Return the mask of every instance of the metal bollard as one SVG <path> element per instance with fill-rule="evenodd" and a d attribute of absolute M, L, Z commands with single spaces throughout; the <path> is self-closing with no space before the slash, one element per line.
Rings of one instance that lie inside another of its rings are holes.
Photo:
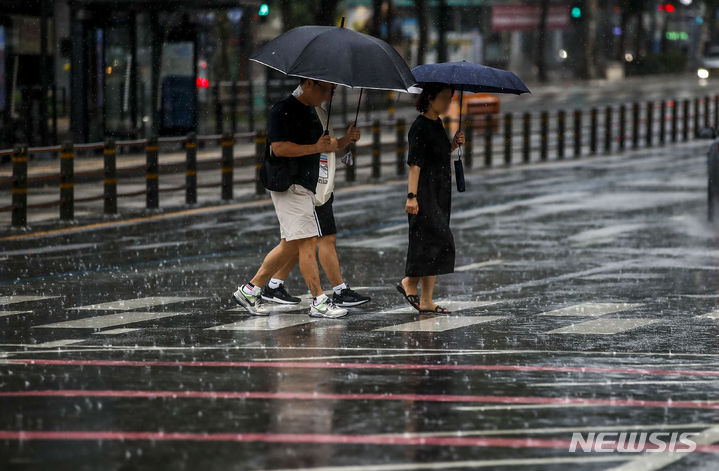
<path fill-rule="evenodd" d="M 255 134 L 255 181 L 256 185 L 255 192 L 258 195 L 262 195 L 265 193 L 265 189 L 260 177 L 260 169 L 264 160 L 267 140 L 265 131 L 259 129 Z"/>
<path fill-rule="evenodd" d="M 485 157 L 484 161 L 485 167 L 492 167 L 492 148 L 493 126 L 494 118 L 490 113 L 485 116 L 485 127 L 484 131 L 485 143 Z"/>
<path fill-rule="evenodd" d="M 511 113 L 506 113 L 504 117 L 504 161 L 505 165 L 511 165 L 512 161 L 512 130 L 513 118 Z"/>
<path fill-rule="evenodd" d="M 659 141 L 660 145 L 664 145 L 666 142 L 666 101 L 662 100 L 660 104 L 660 109 L 659 132 Z"/>
<path fill-rule="evenodd" d="M 464 130 L 465 128 L 465 138 L 464 153 L 463 155 L 464 159 L 464 163 L 466 167 L 471 169 L 473 165 L 473 135 L 474 131 L 473 124 L 473 119 L 471 115 L 470 115 L 465 118 Z"/>
<path fill-rule="evenodd" d="M 548 112 L 544 111 L 540 114 L 540 160 L 545 162 L 548 158 L 548 134 L 549 116 Z"/>
<path fill-rule="evenodd" d="M 107 139 L 104 143 L 103 153 L 104 157 L 104 214 L 113 214 L 117 213 L 117 184 L 116 161 L 116 147 L 114 139 Z"/>
<path fill-rule="evenodd" d="M 632 110 L 632 145 L 633 149 L 637 149 L 639 146 L 639 139 L 640 131 L 639 126 L 640 114 L 640 110 L 639 103 L 633 103 Z"/>
<path fill-rule="evenodd" d="M 653 143 L 653 132 L 654 110 L 654 102 L 647 102 L 646 107 L 646 132 L 645 139 L 647 147 L 651 147 Z"/>
<path fill-rule="evenodd" d="M 684 117 L 683 119 L 682 138 L 683 141 L 687 141 L 689 137 L 689 122 L 690 116 L 689 118 L 690 110 L 689 112 L 690 103 L 688 99 L 685 99 L 683 103 L 683 111 Z"/>
<path fill-rule="evenodd" d="M 559 110 L 557 117 L 557 160 L 563 160 L 565 156 L 565 126 L 566 116 L 564 110 Z"/>
<path fill-rule="evenodd" d="M 710 147 L 707 158 L 708 172 L 708 220 L 713 222 L 718 218 L 714 215 L 719 209 L 719 140 L 715 140 Z"/>
<path fill-rule="evenodd" d="M 590 155 L 596 155 L 597 151 L 598 113 L 597 108 L 592 108 L 590 112 Z"/>
<path fill-rule="evenodd" d="M 673 143 L 677 142 L 678 130 L 678 124 L 679 102 L 676 100 L 672 100 L 671 132 L 671 140 Z"/>
<path fill-rule="evenodd" d="M 377 179 L 381 177 L 381 129 L 379 120 L 374 120 L 372 127 L 372 135 L 373 139 L 372 144 L 372 178 Z"/>
<path fill-rule="evenodd" d="M 146 146 L 146 205 L 147 209 L 155 209 L 159 207 L 159 170 L 158 153 L 159 149 L 157 137 L 151 136 L 153 137 L 148 138 Z"/>
<path fill-rule="evenodd" d="M 221 145 L 222 149 L 221 162 L 221 198 L 224 200 L 231 200 L 233 197 L 233 170 L 234 158 L 233 154 L 234 146 L 234 136 L 230 133 L 225 133 L 222 138 Z"/>
<path fill-rule="evenodd" d="M 27 165 L 28 159 L 27 146 L 21 145 L 15 147 L 12 157 L 13 169 L 12 198 L 12 226 L 17 227 L 27 226 Z"/>
<path fill-rule="evenodd" d="M 186 156 L 186 169 L 185 173 L 186 177 L 186 205 L 195 204 L 197 200 L 197 140 L 195 132 L 188 134 L 185 142 Z"/>
<path fill-rule="evenodd" d="M 704 127 L 709 127 L 711 126 L 710 119 L 710 101 L 711 101 L 709 96 L 705 96 L 703 99 L 704 103 Z"/>
<path fill-rule="evenodd" d="M 396 123 L 396 140 L 397 142 L 396 147 L 397 169 L 397 175 L 404 175 L 406 167 L 406 123 L 404 118 L 399 118 Z"/>
<path fill-rule="evenodd" d="M 618 144 L 619 152 L 624 152 L 626 145 L 626 106 L 623 104 L 621 104 L 619 110 L 619 137 L 618 135 L 619 140 Z"/>
<path fill-rule="evenodd" d="M 74 217 L 74 147 L 72 142 L 65 142 L 60 152 L 60 220 L 72 220 Z"/>
<path fill-rule="evenodd" d="M 693 137 L 698 136 L 701 127 L 700 122 L 700 100 L 698 97 L 694 99 L 694 105 L 693 128 Z"/>
<path fill-rule="evenodd" d="M 581 155 L 582 147 L 582 113 L 580 109 L 574 109 L 573 119 L 574 141 L 574 157 L 578 159 Z"/>
<path fill-rule="evenodd" d="M 605 154 L 611 153 L 612 147 L 612 143 L 613 131 L 612 127 L 613 125 L 612 121 L 613 115 L 613 110 L 611 106 L 607 106 L 605 110 L 605 123 L 604 150 Z"/>
<path fill-rule="evenodd" d="M 531 159 L 531 117 L 530 113 L 523 113 L 523 143 L 522 154 L 524 163 L 529 163 Z"/>

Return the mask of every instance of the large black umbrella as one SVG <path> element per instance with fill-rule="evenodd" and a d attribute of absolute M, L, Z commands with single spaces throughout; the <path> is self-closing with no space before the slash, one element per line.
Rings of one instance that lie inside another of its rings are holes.
<path fill-rule="evenodd" d="M 287 75 L 328 82 L 353 88 L 402 91 L 406 92 L 416 81 L 405 61 L 394 48 L 380 39 L 341 27 L 325 26 L 301 26 L 291 30 L 266 43 L 251 59 L 256 62 L 277 70 Z M 328 108 L 328 126 L 331 103 L 331 98 Z"/>

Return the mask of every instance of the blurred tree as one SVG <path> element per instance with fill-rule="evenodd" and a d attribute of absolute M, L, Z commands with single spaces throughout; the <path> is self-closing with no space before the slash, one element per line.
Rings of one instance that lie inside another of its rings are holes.
<path fill-rule="evenodd" d="M 449 8 L 446 0 L 439 0 L 437 9 L 438 19 L 438 31 L 437 54 L 437 62 L 446 62 L 448 59 L 448 54 L 446 37 L 449 26 Z"/>
<path fill-rule="evenodd" d="M 596 67 L 596 46 L 598 19 L 599 13 L 598 0 L 584 0 L 583 9 L 583 24 L 582 35 L 584 52 L 580 69 L 580 74 L 581 78 L 590 79 L 595 78 L 597 74 Z"/>
<path fill-rule="evenodd" d="M 337 18 L 337 11 L 339 0 L 317 0 L 310 2 L 303 0 L 279 0 L 280 7 L 283 23 L 283 30 L 286 31 L 298 26 L 311 24 L 322 25 L 338 25 Z"/>
<path fill-rule="evenodd" d="M 547 19 L 550 1 L 548 0 L 540 0 L 540 14 L 535 55 L 535 64 L 537 71 L 537 77 L 540 82 L 547 82 L 546 59 L 546 53 Z"/>
<path fill-rule="evenodd" d="M 428 23 L 427 4 L 427 0 L 414 0 L 415 11 L 418 21 L 418 41 L 417 56 L 416 60 L 417 64 L 424 64 L 425 60 L 428 38 Z"/>

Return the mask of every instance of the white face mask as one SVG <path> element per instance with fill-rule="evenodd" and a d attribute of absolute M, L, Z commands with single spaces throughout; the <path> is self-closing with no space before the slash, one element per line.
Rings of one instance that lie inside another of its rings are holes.
<path fill-rule="evenodd" d="M 296 98 L 297 98 L 303 94 L 303 90 L 301 86 L 302 85 L 298 85 L 294 91 L 293 90 L 292 95 Z"/>

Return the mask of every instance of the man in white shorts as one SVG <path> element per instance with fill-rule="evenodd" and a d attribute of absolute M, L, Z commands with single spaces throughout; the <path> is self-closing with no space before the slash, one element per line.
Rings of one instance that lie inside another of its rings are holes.
<path fill-rule="evenodd" d="M 289 261 L 298 258 L 301 272 L 314 299 L 310 308 L 309 316 L 337 318 L 347 314 L 347 310 L 336 306 L 322 291 L 316 254 L 317 240 L 321 233 L 315 211 L 314 194 L 319 174 L 320 154 L 333 152 L 359 138 L 358 131 L 352 130 L 339 140 L 324 134 L 322 125 L 314 109 L 333 95 L 334 85 L 305 78 L 295 92 L 273 106 L 267 121 L 269 151 L 266 155 L 262 170 L 263 182 L 269 190 L 280 225 L 281 241 L 265 258 L 262 265 L 252 279 L 234 292 L 232 298 L 252 315 L 267 315 L 257 308 L 261 302 L 261 288 L 273 274 Z"/>
<path fill-rule="evenodd" d="M 336 248 L 336 238 L 337 230 L 333 210 L 335 173 L 336 169 L 336 158 L 335 151 L 320 155 L 320 162 L 318 182 L 315 192 L 315 211 L 321 232 L 318 242 L 318 253 L 319 261 L 333 289 L 332 300 L 336 306 L 347 308 L 358 306 L 369 302 L 370 298 L 351 289 L 349 285 L 343 280 Z M 293 259 L 272 276 L 269 282 L 262 288 L 262 300 L 283 304 L 298 304 L 300 299 L 289 294 L 285 288 L 284 281 L 297 263 L 297 259 Z M 315 108 L 323 127 L 327 127 L 327 110 L 320 106 Z M 329 126 L 330 137 L 334 137 L 333 129 Z"/>

